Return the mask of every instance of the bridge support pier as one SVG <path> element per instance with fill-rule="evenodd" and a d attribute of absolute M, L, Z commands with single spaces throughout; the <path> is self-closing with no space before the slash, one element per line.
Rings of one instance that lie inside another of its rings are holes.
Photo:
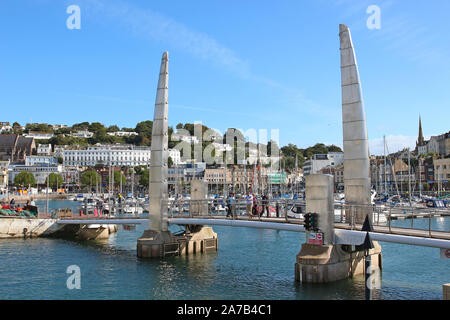
<path fill-rule="evenodd" d="M 317 174 L 312 174 L 306 177 L 306 212 L 311 213 L 316 213 L 318 217 L 318 228 L 312 230 L 313 226 L 305 226 L 306 230 L 306 238 L 307 242 L 302 245 L 300 252 L 296 255 L 295 272 L 295 280 L 300 282 L 315 283 L 326 283 L 344 279 L 365 273 L 365 264 L 364 245 L 360 243 L 356 245 L 349 244 L 343 245 L 335 243 L 334 224 L 333 183 L 333 177 L 329 175 Z M 372 241 L 374 247 L 368 251 L 371 261 L 371 266 L 382 268 L 382 262 L 381 247 L 376 241 Z"/>
<path fill-rule="evenodd" d="M 137 242 L 137 256 L 140 258 L 163 258 L 167 256 L 178 255 L 187 255 L 207 252 L 212 251 L 217 251 L 218 247 L 218 237 L 211 227 L 195 226 L 188 226 L 186 232 L 180 235 L 174 235 L 169 231 L 163 231 L 159 232 L 151 230 L 146 230 L 142 236 Z"/>
<path fill-rule="evenodd" d="M 359 275 L 364 274 L 365 263 L 364 262 L 364 251 L 351 249 L 355 246 L 341 245 L 315 245 L 304 243 L 296 257 L 295 270 L 295 280 L 300 282 L 311 283 L 326 283 L 353 277 Z M 382 270 L 382 261 L 381 246 L 373 240 L 374 248 L 369 250 L 369 254 L 372 266 L 377 266 Z"/>

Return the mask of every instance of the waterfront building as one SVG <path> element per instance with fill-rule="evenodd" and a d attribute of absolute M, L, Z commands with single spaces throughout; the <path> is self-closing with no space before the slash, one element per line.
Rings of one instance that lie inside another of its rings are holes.
<path fill-rule="evenodd" d="M 54 165 L 58 164 L 58 161 L 56 157 L 43 155 L 33 155 L 31 156 L 26 156 L 25 159 L 25 166 L 29 166 L 46 165 Z"/>
<path fill-rule="evenodd" d="M 419 116 L 419 132 L 418 139 L 416 143 L 416 151 L 418 155 L 431 153 L 435 153 L 442 156 L 446 156 L 450 155 L 450 131 L 446 133 L 436 136 L 431 136 L 429 140 L 425 141 L 423 136 L 421 120 Z"/>
<path fill-rule="evenodd" d="M 344 162 L 344 152 L 331 152 L 327 154 L 314 154 L 310 159 L 304 162 L 303 169 L 304 176 L 308 176 L 308 175 L 317 173 L 323 168 L 327 166 L 335 166 L 340 164 Z"/>
<path fill-rule="evenodd" d="M 8 186 L 8 176 L 9 160 L 5 161 L 0 161 L 0 189 L 6 189 Z"/>
<path fill-rule="evenodd" d="M 226 171 L 222 168 L 207 168 L 206 170 L 205 168 L 204 178 L 208 185 L 223 185 L 225 182 L 225 173 L 227 176 L 227 182 L 230 183 L 231 181 L 231 172 L 230 170 L 226 170 Z"/>
<path fill-rule="evenodd" d="M 269 184 L 274 185 L 286 184 L 287 182 L 287 176 L 285 172 L 269 172 L 267 176 Z"/>
<path fill-rule="evenodd" d="M 149 164 L 151 151 L 150 147 L 144 147 L 129 145 L 110 145 L 92 146 L 82 150 L 70 149 L 64 150 L 63 157 L 63 163 L 70 166 L 83 167 L 95 166 L 101 164 L 107 166 L 136 166 L 143 165 L 147 166 Z"/>
<path fill-rule="evenodd" d="M 328 165 L 319 171 L 323 174 L 328 174 L 333 175 L 334 181 L 334 186 L 335 190 L 340 190 L 344 188 L 344 167 L 343 163 L 341 163 L 335 166 Z"/>
<path fill-rule="evenodd" d="M 25 157 L 31 155 L 36 154 L 36 148 L 34 138 L 28 138 L 14 134 L 5 134 L 0 136 L 0 161 L 6 161 L 8 160 L 12 163 L 25 161 Z"/>
<path fill-rule="evenodd" d="M 80 171 L 77 169 L 73 167 L 63 167 L 63 170 L 59 173 L 61 174 L 63 178 L 63 182 L 66 188 L 70 189 L 72 187 L 76 187 L 80 185 Z"/>
<path fill-rule="evenodd" d="M 185 178 L 184 178 L 186 182 L 190 182 L 193 179 L 203 179 L 206 167 L 206 163 L 202 162 L 197 162 L 190 160 L 192 161 L 186 161 L 186 164 L 183 165 L 185 169 L 184 172 Z"/>
<path fill-rule="evenodd" d="M 34 177 L 37 184 L 45 184 L 47 176 L 51 173 L 60 173 L 64 170 L 62 165 L 44 166 L 40 165 L 28 166 L 21 164 L 14 164 L 10 166 L 9 177 L 9 183 L 13 185 L 16 175 L 23 171 L 32 173 Z"/>
<path fill-rule="evenodd" d="M 448 181 L 450 181 L 450 158 L 444 158 L 440 159 L 434 159 L 433 163 L 434 167 L 434 181 L 440 184 L 448 184 Z"/>
<path fill-rule="evenodd" d="M 52 151 L 52 147 L 51 144 L 39 144 L 37 148 L 37 155 L 51 155 Z"/>

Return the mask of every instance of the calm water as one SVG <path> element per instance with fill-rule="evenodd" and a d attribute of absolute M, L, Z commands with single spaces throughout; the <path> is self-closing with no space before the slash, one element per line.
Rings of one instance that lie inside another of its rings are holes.
<path fill-rule="evenodd" d="M 139 225 L 135 231 L 125 231 L 119 225 L 119 232 L 104 241 L 78 242 L 52 239 L 0 240 L 0 299 L 290 299 L 364 299 L 364 281 L 362 277 L 321 285 L 307 285 L 294 282 L 294 269 L 295 257 L 305 239 L 302 233 L 244 228 L 214 227 L 219 237 L 219 252 L 185 257 L 173 257 L 162 260 L 141 260 L 136 257 L 136 239 L 141 236 L 145 227 Z M 382 276 L 381 289 L 375 292 L 376 299 L 442 299 L 442 284 L 450 282 L 450 260 L 440 259 L 439 249 L 382 243 L 384 268 Z M 77 264 L 81 270 L 81 290 L 69 290 L 66 286 L 66 267 Z M 450 230 L 450 219 L 433 219 L 433 229 Z M 52 201 L 50 207 L 68 207 L 77 203 L 64 201 Z M 396 221 L 396 225 L 409 225 L 410 221 Z M 414 221 L 416 225 L 429 223 L 421 219 Z M 180 230 L 179 226 L 172 226 L 172 231 Z"/>

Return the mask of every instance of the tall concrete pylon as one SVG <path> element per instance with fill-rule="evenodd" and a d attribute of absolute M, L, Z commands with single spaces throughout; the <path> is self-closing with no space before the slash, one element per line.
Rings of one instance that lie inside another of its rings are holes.
<path fill-rule="evenodd" d="M 370 205 L 370 170 L 368 137 L 366 123 L 366 118 L 359 74 L 355 53 L 349 28 L 341 23 L 339 27 L 340 45 L 341 69 L 342 105 L 343 137 L 344 157 L 344 175 L 345 201 L 346 205 L 357 204 Z M 349 221 L 353 215 L 355 223 L 363 224 L 366 214 L 372 215 L 370 209 L 355 206 L 346 209 L 346 221 Z"/>
<path fill-rule="evenodd" d="M 149 229 L 155 231 L 159 232 L 168 230 L 167 215 L 168 186 L 167 182 L 168 172 L 168 52 L 164 52 L 162 58 L 156 96 L 152 132 L 151 155 L 150 169 L 149 188 Z"/>

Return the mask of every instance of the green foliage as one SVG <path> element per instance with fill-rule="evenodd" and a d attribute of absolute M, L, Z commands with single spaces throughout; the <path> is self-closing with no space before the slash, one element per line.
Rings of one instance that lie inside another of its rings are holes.
<path fill-rule="evenodd" d="M 116 132 L 120 131 L 119 127 L 116 125 L 112 125 L 107 128 L 107 132 Z"/>
<path fill-rule="evenodd" d="M 140 122 L 136 125 L 135 132 L 136 132 L 140 135 L 139 136 L 146 138 L 151 141 L 152 131 L 153 126 L 153 122 L 149 120 L 141 122 Z"/>
<path fill-rule="evenodd" d="M 78 123 L 73 125 L 72 127 L 72 131 L 88 130 L 89 126 L 89 122 L 81 122 L 83 123 Z"/>
<path fill-rule="evenodd" d="M 114 179 L 113 181 L 115 186 L 119 186 L 120 184 L 121 178 L 122 180 L 122 186 L 125 186 L 126 182 L 126 178 L 124 174 L 119 171 L 114 171 L 113 177 Z M 107 178 L 108 184 L 109 182 L 109 175 Z"/>
<path fill-rule="evenodd" d="M 50 173 L 49 175 L 45 182 L 47 185 L 47 179 L 48 179 L 49 186 L 52 188 L 56 188 L 61 186 L 63 182 L 63 177 L 59 174 L 54 173 Z"/>
<path fill-rule="evenodd" d="M 149 185 L 149 170 L 147 169 L 142 169 L 140 173 L 140 177 L 139 184 L 144 187 L 148 187 Z"/>
<path fill-rule="evenodd" d="M 84 185 L 93 185 L 93 186 L 97 184 L 97 182 L 100 183 L 100 175 L 94 170 L 87 170 L 89 171 L 85 171 L 81 176 L 81 183 Z"/>
<path fill-rule="evenodd" d="M 65 136 L 61 134 L 59 134 L 46 141 L 54 146 L 55 145 L 79 145 L 84 146 L 89 144 L 88 139 L 84 138 L 78 138 L 69 136 Z"/>
<path fill-rule="evenodd" d="M 14 122 L 12 126 L 13 128 L 13 133 L 16 134 L 21 134 L 19 135 L 23 134 L 23 131 L 20 124 L 18 122 Z"/>
<path fill-rule="evenodd" d="M 135 174 L 140 175 L 141 175 L 143 170 L 145 170 L 146 166 L 140 165 L 142 166 L 138 166 L 134 167 Z"/>
<path fill-rule="evenodd" d="M 25 131 L 29 133 L 31 131 L 43 132 L 48 133 L 53 133 L 53 128 L 47 124 L 26 124 Z"/>
<path fill-rule="evenodd" d="M 21 186 L 21 185 L 25 186 L 30 185 L 35 185 L 35 179 L 33 174 L 29 172 L 24 172 L 26 171 L 18 173 L 14 179 L 14 184 L 17 186 Z"/>
<path fill-rule="evenodd" d="M 326 154 L 330 152 L 342 152 L 341 148 L 337 146 L 333 145 L 326 146 L 326 145 L 322 143 L 318 143 L 313 146 L 303 150 L 303 155 L 304 157 L 309 159 L 315 154 Z"/>

